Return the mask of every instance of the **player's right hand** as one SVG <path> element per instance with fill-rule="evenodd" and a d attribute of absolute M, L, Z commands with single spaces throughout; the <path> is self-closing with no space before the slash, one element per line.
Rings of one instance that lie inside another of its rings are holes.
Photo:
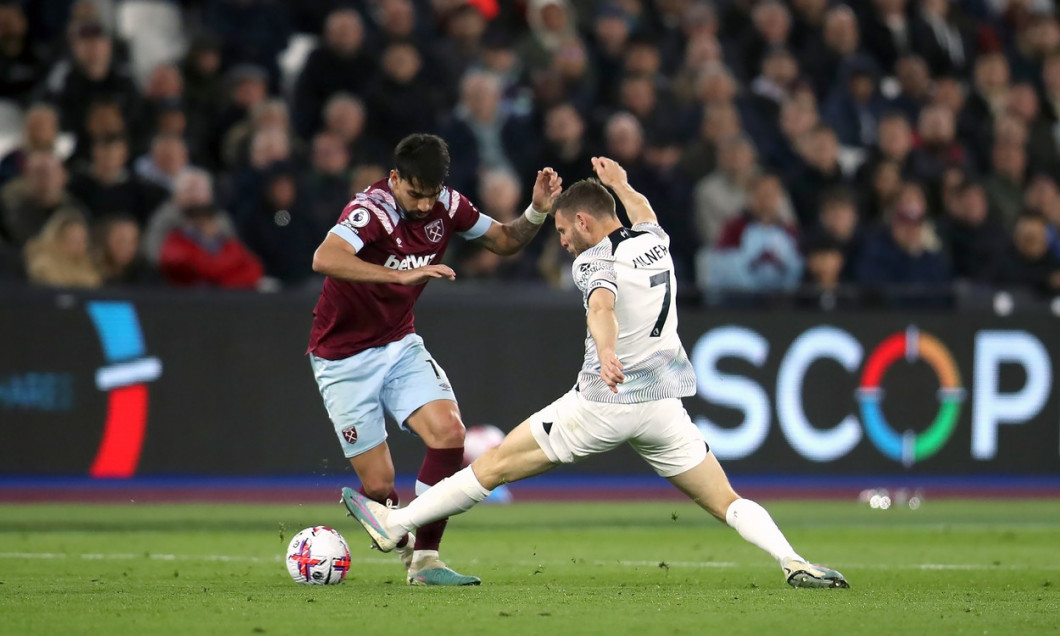
<path fill-rule="evenodd" d="M 398 272 L 398 284 L 411 286 L 424 284 L 432 279 L 442 279 L 455 280 L 455 272 L 447 265 L 431 265 Z"/>
<path fill-rule="evenodd" d="M 594 170 L 601 183 L 608 187 L 613 188 L 627 184 L 627 172 L 622 166 L 612 159 L 605 157 L 592 157 L 591 162 Z"/>
<path fill-rule="evenodd" d="M 600 377 L 614 393 L 618 393 L 618 384 L 624 382 L 625 378 L 623 370 L 623 366 L 617 356 L 614 352 L 603 352 L 600 357 L 600 362 L 601 366 Z"/>

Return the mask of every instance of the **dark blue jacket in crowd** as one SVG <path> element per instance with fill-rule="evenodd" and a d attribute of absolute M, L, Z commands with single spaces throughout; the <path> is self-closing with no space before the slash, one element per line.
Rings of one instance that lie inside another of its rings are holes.
<path fill-rule="evenodd" d="M 858 283 L 869 286 L 898 285 L 928 285 L 948 282 L 951 278 L 948 265 L 939 253 L 924 251 L 917 255 L 912 255 L 900 248 L 891 235 L 890 228 L 885 227 L 879 229 L 867 238 L 857 270 Z"/>

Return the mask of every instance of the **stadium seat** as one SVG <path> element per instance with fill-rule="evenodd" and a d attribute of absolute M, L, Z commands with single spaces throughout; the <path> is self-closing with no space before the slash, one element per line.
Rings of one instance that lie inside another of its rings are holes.
<path fill-rule="evenodd" d="M 178 4 L 166 0 L 122 0 L 117 9 L 117 34 L 128 43 L 132 60 L 132 73 L 142 87 L 155 65 L 174 61 L 182 55 L 186 45 L 183 33 L 182 16 Z"/>

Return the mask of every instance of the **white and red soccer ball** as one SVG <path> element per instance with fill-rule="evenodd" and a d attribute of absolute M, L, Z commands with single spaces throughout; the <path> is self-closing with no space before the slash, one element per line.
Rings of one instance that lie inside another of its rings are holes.
<path fill-rule="evenodd" d="M 470 427 L 465 432 L 463 465 L 469 465 L 484 453 L 500 445 L 506 434 L 494 425 L 479 425 Z"/>
<path fill-rule="evenodd" d="M 335 585 L 342 582 L 350 569 L 351 560 L 348 545 L 340 533 L 328 526 L 313 526 L 303 530 L 293 537 L 287 550 L 286 563 L 289 574 L 296 583 L 308 585 Z"/>

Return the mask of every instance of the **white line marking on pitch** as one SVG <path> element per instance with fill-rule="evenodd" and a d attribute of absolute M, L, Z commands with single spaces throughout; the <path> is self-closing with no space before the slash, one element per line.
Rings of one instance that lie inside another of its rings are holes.
<path fill-rule="evenodd" d="M 144 559 L 166 561 L 240 562 L 261 563 L 274 563 L 283 561 L 282 556 L 262 557 L 243 555 L 221 555 L 209 554 L 203 555 L 156 553 L 139 554 L 129 553 L 92 553 L 76 554 L 39 552 L 0 552 L 0 559 L 61 559 L 70 558 L 86 560 L 129 560 Z M 912 564 L 850 563 L 837 561 L 834 566 L 854 569 L 885 570 L 973 571 L 1006 570 L 1060 570 L 1060 565 L 1049 565 L 1031 566 L 1027 565 L 953 564 L 928 563 Z M 597 566 L 616 565 L 626 567 L 659 567 L 662 562 L 671 567 L 724 569 L 746 567 L 748 563 L 717 561 L 616 560 L 595 560 L 583 562 Z M 518 560 L 504 562 L 510 565 L 531 566 L 552 566 L 571 565 L 571 561 L 557 561 Z M 357 563 L 374 564 L 391 564 L 396 559 L 380 557 L 354 558 Z M 482 563 L 476 559 L 473 563 Z"/>

